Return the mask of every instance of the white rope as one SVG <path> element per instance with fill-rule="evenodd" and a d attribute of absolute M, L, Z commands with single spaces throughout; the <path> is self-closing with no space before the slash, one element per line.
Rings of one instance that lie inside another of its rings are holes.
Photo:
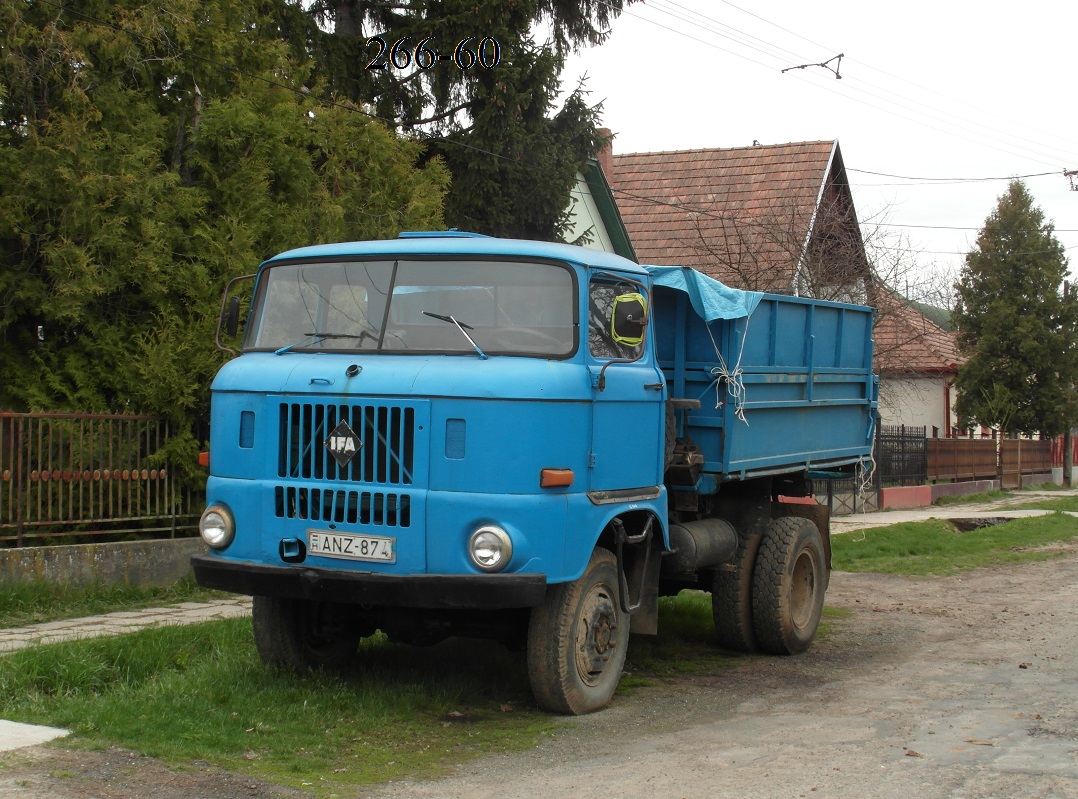
<path fill-rule="evenodd" d="M 860 473 L 860 479 L 857 491 L 859 495 L 867 494 L 872 486 L 874 476 L 877 466 L 874 456 L 871 451 L 867 458 L 863 457 L 859 459 L 857 466 Z"/>
<path fill-rule="evenodd" d="M 716 410 L 722 406 L 721 382 L 725 379 L 728 392 L 733 399 L 735 416 L 748 426 L 744 411 L 745 395 L 746 391 L 743 379 L 743 371 L 741 367 L 741 362 L 747 337 L 748 324 L 751 318 L 751 314 L 746 319 L 737 360 L 733 370 L 729 369 L 722 355 L 709 323 L 705 324 L 712 342 L 713 348 L 720 365 L 711 369 L 710 373 L 713 378 L 716 391 Z"/>

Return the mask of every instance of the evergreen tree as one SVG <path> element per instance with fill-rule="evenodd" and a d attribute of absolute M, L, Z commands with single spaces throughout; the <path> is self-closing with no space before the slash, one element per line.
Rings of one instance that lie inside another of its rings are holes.
<path fill-rule="evenodd" d="M 417 169 L 423 150 L 344 100 L 330 105 L 292 88 L 308 81 L 311 64 L 291 55 L 280 34 L 280 3 L 237 0 L 173 0 L 166 6 L 133 0 L 84 0 L 74 11 L 59 3 L 0 3 L 0 302 L 0 408 L 99 411 L 127 409 L 165 414 L 187 432 L 205 415 L 209 383 L 223 356 L 213 345 L 222 288 L 230 277 L 252 272 L 262 259 L 285 249 L 326 240 L 391 237 L 402 229 L 439 227 L 448 173 L 437 159 Z M 189 433 L 177 442 L 189 454 L 198 445 Z"/>
<path fill-rule="evenodd" d="M 958 396 L 956 410 L 962 420 L 1000 428 L 1002 432 L 1061 434 L 1078 420 L 1078 406 L 1074 390 L 1078 355 L 1075 304 L 1063 296 L 1063 282 L 1068 270 L 1064 250 L 1021 180 L 1014 180 L 1002 196 L 977 238 L 975 249 L 968 253 L 956 288 L 958 300 L 954 315 L 960 349 L 969 359 L 959 369 L 956 381 Z"/>
<path fill-rule="evenodd" d="M 444 213 L 449 225 L 488 234 L 551 240 L 559 239 L 567 227 L 564 215 L 579 172 L 599 148 L 598 106 L 589 106 L 580 86 L 556 109 L 565 56 L 575 48 L 603 43 L 606 27 L 630 0 L 317 0 L 306 7 L 306 24 L 296 13 L 286 14 L 281 28 L 293 46 L 312 49 L 323 88 L 369 104 L 378 117 L 395 120 L 403 130 L 419 132 L 428 142 L 428 154 L 443 156 L 453 176 Z M 482 50 L 487 64 L 492 63 L 496 41 L 501 59 L 492 69 L 472 60 L 469 54 L 417 70 L 415 49 L 426 40 L 425 46 L 450 57 L 463 41 L 467 50 Z M 400 70 L 384 56 L 385 69 L 367 69 L 380 47 L 369 40 L 378 35 L 388 48 L 401 41 L 396 64 L 409 63 Z M 539 43 L 532 32 L 541 24 L 550 27 L 550 42 Z"/>

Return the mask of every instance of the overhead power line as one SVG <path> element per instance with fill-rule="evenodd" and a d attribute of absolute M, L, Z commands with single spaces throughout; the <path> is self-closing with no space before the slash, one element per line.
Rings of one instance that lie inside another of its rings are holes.
<path fill-rule="evenodd" d="M 847 167 L 846 171 L 896 179 L 929 183 L 959 183 L 978 182 L 999 181 L 1048 176 L 1058 176 L 1061 172 L 1047 172 L 999 177 L 954 178 L 921 177 L 905 176 Z M 1064 176 L 1069 174 L 1063 171 Z"/>
<path fill-rule="evenodd" d="M 909 81 L 857 61 L 873 71 L 918 88 L 919 97 L 911 98 L 849 75 L 845 91 L 839 91 L 831 82 L 821 83 L 802 75 L 798 78 L 850 100 L 932 130 L 1002 152 L 1048 164 L 1071 161 L 1078 157 L 1078 151 L 1065 152 L 1057 147 L 1036 142 L 1026 137 L 1003 132 L 996 128 L 971 122 L 968 117 L 927 103 L 919 98 L 928 92 L 943 97 L 952 105 L 959 103 L 937 92 L 919 87 Z M 642 15 L 627 11 L 622 13 L 641 19 L 647 23 L 729 53 L 770 69 L 781 69 L 790 63 L 789 56 L 808 62 L 812 60 L 701 13 L 693 11 L 671 0 L 652 0 L 644 7 L 693 24 L 693 33 L 681 31 Z M 695 35 L 700 31 L 740 41 L 724 31 L 734 31 L 742 40 L 751 39 L 761 44 L 739 43 L 776 60 L 774 65 L 763 64 L 757 59 L 720 47 Z M 730 7 L 821 49 L 835 51 L 796 32 L 783 27 L 730 2 L 722 1 Z M 983 113 L 981 109 L 962 103 Z M 858 99 L 850 93 L 863 95 Z"/>

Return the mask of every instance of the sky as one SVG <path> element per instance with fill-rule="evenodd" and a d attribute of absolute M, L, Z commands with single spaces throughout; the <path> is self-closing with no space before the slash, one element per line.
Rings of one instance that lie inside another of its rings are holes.
<path fill-rule="evenodd" d="M 1078 195 L 1064 171 L 1078 171 L 1078 98 L 1074 92 L 1076 72 L 1074 31 L 1078 29 L 1078 2 L 1067 0 L 988 3 L 965 0 L 909 0 L 897 5 L 858 0 L 739 0 L 646 0 L 632 5 L 611 23 L 608 42 L 571 56 L 563 76 L 563 88 L 572 89 L 583 76 L 590 103 L 602 102 L 602 124 L 615 132 L 614 154 L 838 139 L 864 234 L 877 230 L 887 254 L 902 255 L 913 277 L 957 271 L 1011 177 L 1022 177 L 1047 222 L 1053 222 L 1074 274 L 1078 274 Z"/>

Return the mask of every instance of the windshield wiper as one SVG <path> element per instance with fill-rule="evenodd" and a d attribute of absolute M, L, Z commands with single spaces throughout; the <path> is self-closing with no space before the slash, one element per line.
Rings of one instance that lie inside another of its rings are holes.
<path fill-rule="evenodd" d="M 467 332 L 466 329 L 475 329 L 471 326 L 460 322 L 450 315 L 443 315 L 430 312 L 424 310 L 423 314 L 441 321 L 454 324 L 457 328 L 465 337 L 477 353 L 480 359 L 488 359 L 488 357 Z"/>
<path fill-rule="evenodd" d="M 354 334 L 346 334 L 324 333 L 315 332 L 306 334 L 304 338 L 294 343 L 282 347 L 274 351 L 274 355 L 281 355 L 292 350 L 294 348 L 306 344 L 327 339 L 336 339 L 361 338 L 362 334 L 358 336 Z"/>

